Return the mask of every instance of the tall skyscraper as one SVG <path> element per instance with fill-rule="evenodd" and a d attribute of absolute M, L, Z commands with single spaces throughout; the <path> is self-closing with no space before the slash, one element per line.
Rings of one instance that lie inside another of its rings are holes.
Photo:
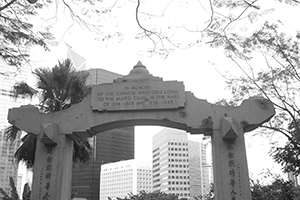
<path fill-rule="evenodd" d="M 100 192 L 100 200 L 107 200 L 109 197 L 114 200 L 118 197 L 123 198 L 128 197 L 128 193 L 137 194 L 141 191 L 151 192 L 152 186 L 152 168 L 151 163 L 149 163 L 132 159 L 132 160 L 121 161 L 102 165 L 101 171 Z"/>
<path fill-rule="evenodd" d="M 188 137 L 188 133 L 177 129 L 165 128 L 153 137 L 153 192 L 159 191 L 171 194 L 175 194 L 182 198 L 190 198 L 204 194 L 204 185 L 206 188 L 209 183 L 205 182 L 204 175 L 205 170 L 203 170 L 203 160 L 207 154 L 202 153 L 204 150 L 201 144 L 201 138 L 193 136 Z"/>
<path fill-rule="evenodd" d="M 100 175 L 101 165 L 104 164 L 123 160 L 134 159 L 134 127 L 124 127 L 126 128 L 115 129 L 99 133 L 93 137 L 91 141 L 94 151 L 94 155 L 93 159 L 87 166 L 81 167 L 73 168 L 72 183 L 72 187 L 73 191 L 78 188 L 79 191 L 76 197 L 81 198 L 85 198 L 88 200 L 99 200 Z M 116 78 L 121 77 L 121 75 L 101 69 L 89 69 L 90 76 L 86 84 L 95 85 L 103 83 L 107 83 L 111 82 Z"/>
<path fill-rule="evenodd" d="M 8 109 L 21 106 L 21 105 L 28 104 L 29 100 L 23 98 L 13 99 L 11 91 L 13 85 L 17 82 L 23 81 L 27 82 L 28 78 L 30 74 L 30 68 L 25 65 L 18 71 L 15 66 L 10 66 L 0 61 L 0 84 L 1 82 L 0 89 L 0 187 L 6 191 L 4 192 L 10 193 L 11 189 L 9 182 L 9 177 L 13 177 L 15 183 L 17 183 L 18 168 L 18 164 L 14 158 L 14 154 L 20 143 L 16 142 L 12 144 L 6 141 L 6 136 L 5 138 L 4 130 L 10 125 L 7 120 Z"/>
<path fill-rule="evenodd" d="M 201 154 L 202 160 L 202 167 L 203 177 L 202 175 L 203 181 L 203 192 L 204 194 L 208 194 L 210 192 L 213 181 L 213 173 L 212 160 L 211 141 L 210 139 L 206 139 L 205 141 L 202 141 L 201 149 L 202 156 Z"/>

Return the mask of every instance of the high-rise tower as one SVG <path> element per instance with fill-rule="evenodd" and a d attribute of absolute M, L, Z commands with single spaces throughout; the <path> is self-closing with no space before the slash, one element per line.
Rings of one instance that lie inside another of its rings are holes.
<path fill-rule="evenodd" d="M 100 200 L 107 200 L 108 197 L 114 200 L 117 198 L 124 198 L 129 196 L 127 195 L 131 193 L 133 194 L 137 194 L 142 191 L 151 192 L 152 186 L 152 167 L 150 162 L 148 162 L 131 159 L 131 160 L 120 161 L 118 162 L 106 164 L 102 165 L 101 171 Z"/>
<path fill-rule="evenodd" d="M 23 81 L 27 82 L 30 74 L 30 68 L 25 65 L 18 71 L 15 66 L 10 66 L 0 61 L 0 84 L 1 82 L 0 89 L 0 188 L 4 189 L 9 195 L 11 188 L 9 182 L 9 177 L 13 177 L 15 183 L 17 183 L 18 168 L 18 164 L 14 158 L 14 154 L 19 145 L 18 140 L 13 143 L 7 142 L 5 137 L 4 130 L 6 128 L 10 125 L 7 120 L 8 109 L 21 106 L 21 105 L 28 104 L 29 100 L 22 98 L 14 99 L 11 91 L 13 85 L 17 82 Z"/>
<path fill-rule="evenodd" d="M 203 160 L 206 154 L 201 152 L 204 151 L 201 142 L 201 137 L 188 137 L 188 133 L 177 129 L 165 128 L 153 137 L 153 192 L 159 191 L 171 194 L 175 194 L 179 196 L 179 198 L 190 198 L 204 194 L 204 189 L 209 183 L 204 179 Z"/>
<path fill-rule="evenodd" d="M 72 183 L 72 190 L 78 189 L 79 191 L 76 197 L 82 198 L 86 198 L 88 200 L 99 200 L 100 175 L 101 165 L 104 164 L 118 161 L 123 160 L 134 159 L 134 127 L 124 127 L 126 128 L 115 129 L 99 133 L 90 140 L 92 144 L 94 152 L 93 160 L 86 166 L 82 167 L 73 168 Z M 88 85 L 95 85 L 103 83 L 107 83 L 111 82 L 116 78 L 121 77 L 121 75 L 101 69 L 89 69 L 90 76 L 87 82 Z"/>

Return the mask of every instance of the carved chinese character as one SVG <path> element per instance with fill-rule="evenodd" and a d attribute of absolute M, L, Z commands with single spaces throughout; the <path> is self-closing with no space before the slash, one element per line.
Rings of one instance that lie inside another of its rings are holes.
<path fill-rule="evenodd" d="M 229 150 L 233 150 L 233 144 L 232 143 L 228 143 L 227 148 Z"/>
<path fill-rule="evenodd" d="M 228 154 L 228 158 L 231 159 L 234 157 L 234 153 L 233 152 L 229 152 Z"/>
<path fill-rule="evenodd" d="M 49 163 L 46 167 L 47 172 L 48 171 L 52 171 L 52 165 L 50 164 Z"/>
<path fill-rule="evenodd" d="M 51 179 L 51 173 L 48 172 L 45 176 L 46 179 Z"/>
<path fill-rule="evenodd" d="M 233 188 L 235 185 L 235 179 L 231 179 L 230 182 L 229 186 L 230 184 Z"/>
<path fill-rule="evenodd" d="M 53 159 L 51 156 L 48 156 L 46 160 L 49 164 Z"/>
<path fill-rule="evenodd" d="M 45 187 L 48 191 L 50 188 L 50 182 L 47 182 Z"/>
<path fill-rule="evenodd" d="M 235 167 L 235 165 L 234 160 L 229 160 L 228 164 L 230 168 L 231 167 Z"/>
<path fill-rule="evenodd" d="M 235 173 L 234 169 L 230 169 L 229 171 L 229 175 L 233 176 L 234 177 L 235 177 Z"/>
<path fill-rule="evenodd" d="M 47 147 L 47 153 L 49 154 L 53 154 L 53 147 L 49 147 L 48 149 Z"/>
<path fill-rule="evenodd" d="M 47 191 L 46 194 L 43 196 L 43 200 L 48 200 L 50 196 L 50 195 Z"/>
<path fill-rule="evenodd" d="M 230 194 L 231 195 L 235 196 L 237 194 L 234 190 L 233 188 Z"/>

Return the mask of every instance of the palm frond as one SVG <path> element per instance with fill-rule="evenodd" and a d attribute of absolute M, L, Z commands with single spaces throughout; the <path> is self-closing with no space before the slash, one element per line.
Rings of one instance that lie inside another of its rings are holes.
<path fill-rule="evenodd" d="M 22 81 L 21 82 L 17 82 L 13 87 L 12 89 L 12 93 L 14 98 L 18 98 L 20 96 L 32 98 L 34 95 L 38 93 L 38 91 L 29 86 L 26 82 Z"/>
<path fill-rule="evenodd" d="M 73 164 L 75 165 L 79 163 L 88 163 L 88 162 L 92 157 L 92 148 L 87 138 L 79 138 L 75 140 L 74 141 L 73 159 Z"/>
<path fill-rule="evenodd" d="M 10 177 L 9 181 L 10 179 L 11 192 L 11 196 L 12 200 L 19 200 L 19 196 L 15 185 L 14 181 L 12 177 Z"/>
<path fill-rule="evenodd" d="M 14 125 L 10 125 L 12 126 L 7 127 L 4 132 L 6 140 L 9 141 L 14 142 L 16 139 L 17 138 L 21 135 L 22 131 L 23 130 L 21 130 L 17 127 Z"/>
<path fill-rule="evenodd" d="M 78 103 L 83 100 L 84 97 L 91 92 L 91 87 L 87 86 L 86 83 L 89 73 L 82 71 L 76 71 L 70 59 L 60 60 L 54 68 L 38 68 L 33 71 L 37 79 L 37 87 L 40 92 L 40 103 L 39 105 L 41 110 L 46 113 L 51 113 L 63 110 L 69 108 L 73 104 Z M 25 137 L 22 138 L 23 143 L 16 152 L 15 156 L 18 161 L 24 161 L 27 167 L 29 168 L 33 167 L 37 140 L 37 136 L 32 133 L 28 133 Z M 87 139 L 79 139 L 74 141 L 73 161 L 75 164 L 82 163 L 86 163 L 92 158 L 92 148 Z M 12 129 L 10 138 L 15 138 Z"/>
<path fill-rule="evenodd" d="M 5 200 L 5 198 L 8 199 L 9 198 L 8 194 L 1 188 L 0 189 L 0 195 L 1 193 L 4 197 Z"/>
<path fill-rule="evenodd" d="M 34 164 L 35 152 L 36 151 L 37 135 L 36 135 L 32 133 L 29 133 L 22 138 L 23 143 L 18 149 L 15 153 L 15 155 L 14 155 L 18 162 L 23 161 L 27 167 L 28 168 L 32 168 Z"/>

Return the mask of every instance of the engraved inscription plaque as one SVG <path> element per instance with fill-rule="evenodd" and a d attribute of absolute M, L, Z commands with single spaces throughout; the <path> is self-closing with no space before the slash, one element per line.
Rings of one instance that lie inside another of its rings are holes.
<path fill-rule="evenodd" d="M 93 110 L 104 111 L 129 110 L 150 109 L 174 109 L 184 107 L 185 103 L 185 95 L 184 86 L 182 82 L 172 81 L 140 81 L 138 82 L 131 82 L 117 83 L 103 84 L 95 86 L 92 91 L 92 100 L 91 104 Z"/>

